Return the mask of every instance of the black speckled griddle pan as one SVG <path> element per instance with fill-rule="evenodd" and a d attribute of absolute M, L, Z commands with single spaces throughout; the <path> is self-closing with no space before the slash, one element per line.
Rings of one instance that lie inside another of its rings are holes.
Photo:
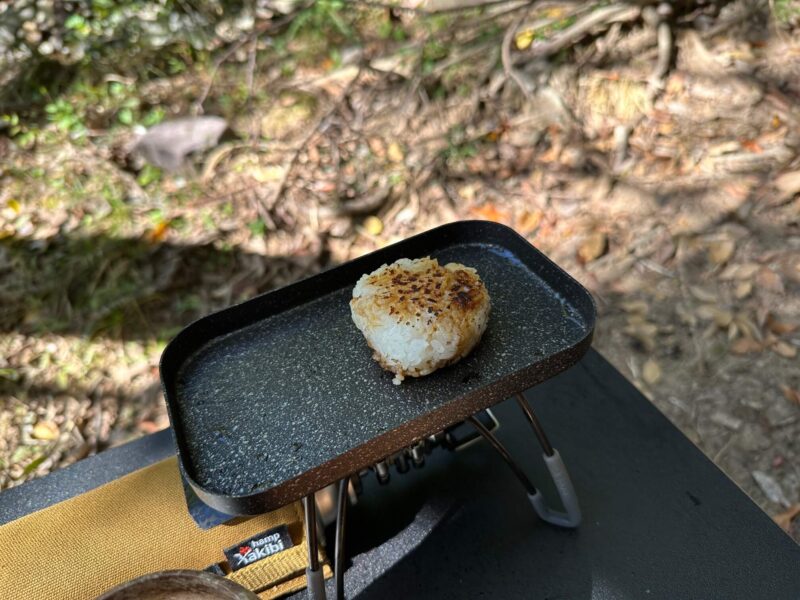
<path fill-rule="evenodd" d="M 468 221 L 441 226 L 322 273 L 200 319 L 182 330 L 164 351 L 159 368 L 182 470 L 199 497 L 211 507 L 229 514 L 254 514 L 273 510 L 371 464 L 415 442 L 554 375 L 577 362 L 590 346 L 595 320 L 594 303 L 585 289 L 510 228 L 492 222 Z M 416 258 L 431 255 L 442 263 L 459 262 L 476 268 L 487 287 L 493 305 L 489 325 L 479 345 L 462 361 L 422 378 L 408 378 L 399 386 L 393 385 L 392 376 L 371 359 L 371 351 L 350 318 L 349 302 L 353 287 L 361 275 L 403 257 Z"/>

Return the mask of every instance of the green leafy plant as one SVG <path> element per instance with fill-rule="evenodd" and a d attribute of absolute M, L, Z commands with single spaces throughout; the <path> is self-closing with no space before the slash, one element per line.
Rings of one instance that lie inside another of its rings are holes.
<path fill-rule="evenodd" d="M 163 174 L 161 169 L 150 164 L 146 164 L 137 176 L 137 181 L 141 187 L 146 187 L 161 180 Z"/>
<path fill-rule="evenodd" d="M 788 24 L 793 20 L 800 20 L 800 2 L 797 0 L 774 0 L 772 7 L 775 18 L 781 23 Z"/>
<path fill-rule="evenodd" d="M 447 57 L 449 53 L 448 48 L 440 42 L 435 40 L 430 40 L 423 46 L 421 59 L 422 61 L 422 70 L 425 75 L 431 72 L 437 62 Z"/>
<path fill-rule="evenodd" d="M 254 237 L 263 237 L 266 231 L 266 227 L 265 223 L 260 217 L 248 223 L 248 228 Z"/>
<path fill-rule="evenodd" d="M 316 37 L 323 38 L 328 37 L 331 33 L 335 33 L 347 39 L 353 37 L 353 32 L 342 16 L 346 3 L 342 0 L 317 0 L 316 2 L 296 16 L 292 22 L 287 32 L 288 39 L 293 39 L 302 33 Z"/>
<path fill-rule="evenodd" d="M 72 139 L 79 139 L 85 137 L 87 131 L 87 127 L 83 121 L 82 116 L 77 113 L 74 106 L 62 97 L 45 106 L 45 111 L 49 122 L 53 124 L 60 130 L 69 134 Z"/>
<path fill-rule="evenodd" d="M 161 122 L 166 117 L 166 112 L 160 107 L 155 107 L 143 115 L 141 119 L 141 124 L 146 127 L 151 127 Z"/>
<path fill-rule="evenodd" d="M 71 14 L 66 20 L 64 24 L 65 29 L 70 33 L 72 38 L 76 40 L 82 40 L 88 38 L 92 32 L 92 28 L 89 22 L 81 14 Z"/>
<path fill-rule="evenodd" d="M 451 162 L 459 162 L 477 155 L 478 151 L 478 147 L 473 141 L 466 138 L 466 133 L 462 126 L 454 126 L 448 133 L 448 146 L 443 151 L 443 155 L 446 161 Z"/>
<path fill-rule="evenodd" d="M 398 42 L 403 41 L 408 37 L 405 31 L 400 25 L 396 24 L 389 20 L 382 20 L 378 26 L 378 35 L 381 39 L 397 41 Z"/>

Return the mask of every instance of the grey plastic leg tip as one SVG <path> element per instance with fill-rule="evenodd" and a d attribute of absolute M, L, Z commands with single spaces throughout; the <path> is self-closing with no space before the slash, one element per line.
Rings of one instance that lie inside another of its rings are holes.
<path fill-rule="evenodd" d="M 326 596 L 323 573 L 321 568 L 313 572 L 310 568 L 306 568 L 307 582 L 308 600 L 326 600 Z"/>
<path fill-rule="evenodd" d="M 575 528 L 579 526 L 582 517 L 576 493 L 566 468 L 557 450 L 554 450 L 554 454 L 549 456 L 544 455 L 544 459 L 565 509 L 564 512 L 555 511 L 548 507 L 543 495 L 538 491 L 533 495 L 529 495 L 529 499 L 538 516 L 543 520 L 554 525 L 567 528 Z"/>

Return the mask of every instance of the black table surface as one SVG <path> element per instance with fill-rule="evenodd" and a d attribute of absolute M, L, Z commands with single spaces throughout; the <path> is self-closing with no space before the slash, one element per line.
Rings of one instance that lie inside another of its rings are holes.
<path fill-rule="evenodd" d="M 547 525 L 536 517 L 519 482 L 495 452 L 483 441 L 457 452 L 437 450 L 428 457 L 424 468 L 399 475 L 394 469 L 388 485 L 379 485 L 371 474 L 364 479 L 364 491 L 348 516 L 346 589 L 348 598 L 395 598 L 678 599 L 800 599 L 800 548 L 626 380 L 598 354 L 592 350 L 577 366 L 526 393 L 568 467 L 581 502 L 584 519 L 574 532 Z M 0 522 L 5 522 L 91 488 L 173 453 L 167 432 L 107 452 L 0 494 Z M 493 409 L 502 424 L 497 434 L 549 498 L 555 498 L 537 444 L 516 404 L 507 401 Z"/>

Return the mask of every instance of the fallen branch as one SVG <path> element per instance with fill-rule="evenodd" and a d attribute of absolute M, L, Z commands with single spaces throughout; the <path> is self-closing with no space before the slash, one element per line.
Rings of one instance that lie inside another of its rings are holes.
<path fill-rule="evenodd" d="M 668 72 L 673 50 L 673 39 L 672 30 L 669 23 L 663 22 L 658 25 L 657 32 L 657 45 L 658 53 L 656 63 L 650 77 L 651 83 L 662 81 L 665 76 Z"/>
<path fill-rule="evenodd" d="M 650 94 L 652 99 L 663 89 L 665 76 L 669 70 L 674 48 L 674 40 L 671 23 L 669 21 L 672 11 L 671 5 L 663 3 L 658 7 L 659 22 L 657 26 L 657 45 L 658 53 L 656 63 L 649 79 Z"/>
<path fill-rule="evenodd" d="M 439 15 L 443 14 L 491 7 L 504 4 L 525 4 L 525 0 L 463 0 L 455 2 L 450 5 L 439 8 L 429 9 L 385 2 L 369 0 L 349 0 L 349 4 L 362 6 L 368 8 L 383 9 L 401 12 L 423 15 Z"/>
<path fill-rule="evenodd" d="M 517 31 L 522 22 L 528 15 L 530 11 L 530 6 L 528 10 L 521 14 L 507 29 L 502 42 L 501 49 L 501 59 L 506 79 L 512 79 L 517 85 L 526 98 L 531 98 L 531 92 L 526 84 L 515 69 L 511 59 L 511 44 L 515 37 Z"/>
<path fill-rule="evenodd" d="M 639 18 L 642 9 L 637 6 L 616 4 L 601 8 L 588 14 L 547 41 L 532 45 L 529 51 L 515 59 L 514 64 L 519 64 L 533 57 L 544 57 L 552 55 L 578 42 L 595 29 L 599 27 L 607 28 L 615 23 L 633 21 Z"/>

